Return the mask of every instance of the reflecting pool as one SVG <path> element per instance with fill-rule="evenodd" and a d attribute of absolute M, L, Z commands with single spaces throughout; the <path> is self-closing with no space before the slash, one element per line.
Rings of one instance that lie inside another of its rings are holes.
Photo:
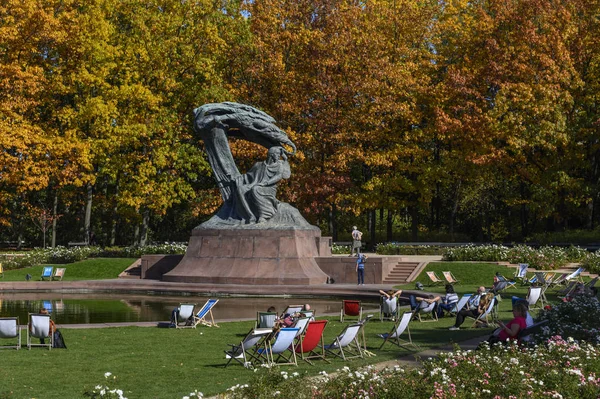
<path fill-rule="evenodd" d="M 168 321 L 172 310 L 181 303 L 195 303 L 199 306 L 203 305 L 209 297 L 155 296 L 95 294 L 20 293 L 2 293 L 0 297 L 0 317 L 18 316 L 20 324 L 26 324 L 29 313 L 37 313 L 43 306 L 51 312 L 53 320 L 59 324 L 84 324 L 103 323 Z M 289 304 L 302 304 L 309 303 L 317 315 L 330 314 L 340 314 L 341 300 L 333 299 L 301 298 L 228 297 L 219 299 L 219 303 L 213 309 L 213 315 L 217 321 L 248 319 L 255 319 L 257 311 L 265 311 L 271 306 L 275 306 L 277 312 L 282 312 Z M 378 309 L 378 305 L 374 303 L 363 303 L 363 308 L 373 312 Z"/>

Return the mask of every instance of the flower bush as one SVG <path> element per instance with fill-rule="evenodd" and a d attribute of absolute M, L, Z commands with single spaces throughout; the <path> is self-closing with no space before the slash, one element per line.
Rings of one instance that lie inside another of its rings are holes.
<path fill-rule="evenodd" d="M 542 329 L 540 334 L 541 339 L 547 339 L 555 335 L 570 337 L 579 341 L 583 341 L 594 342 L 600 344 L 600 303 L 597 299 L 581 295 L 575 296 L 570 302 L 562 302 L 547 309 L 542 310 L 539 315 L 539 320 L 548 320 L 548 325 Z"/>
<path fill-rule="evenodd" d="M 38 248 L 27 252 L 22 255 L 16 256 L 2 260 L 2 264 L 7 270 L 18 269 L 43 264 L 53 263 L 58 264 L 65 264 L 83 260 L 92 257 L 123 257 L 138 258 L 145 254 L 184 254 L 188 245 L 175 243 L 164 243 L 166 244 L 153 245 L 142 247 L 133 246 L 127 247 L 112 247 L 103 249 L 93 246 L 87 246 L 67 248 L 60 246 L 53 248 L 42 249 Z"/>
<path fill-rule="evenodd" d="M 380 243 L 376 245 L 376 253 L 383 255 L 440 255 L 444 253 L 446 249 L 438 246 L 422 245 L 403 245 L 399 243 L 395 242 L 389 242 L 387 243 Z"/>
<path fill-rule="evenodd" d="M 580 343 L 555 336 L 544 344 L 530 348 L 523 348 L 514 343 L 507 346 L 498 344 L 493 347 L 483 345 L 481 350 L 473 351 L 456 350 L 425 361 L 422 368 L 416 369 L 389 368 L 381 370 L 371 367 L 355 370 L 345 367 L 330 375 L 322 371 L 319 376 L 299 382 L 291 383 L 275 370 L 261 371 L 250 384 L 234 386 L 223 396 L 233 399 L 286 397 L 319 399 L 340 398 L 367 398 L 390 399 L 401 397 L 410 399 L 433 398 L 465 398 L 469 397 L 497 399 L 504 398 L 597 398 L 600 393 L 600 346 L 590 343 Z"/>
<path fill-rule="evenodd" d="M 107 372 L 104 374 L 105 380 L 105 384 L 101 384 L 97 385 L 90 391 L 84 392 L 84 396 L 92 398 L 118 399 L 127 399 L 123 394 L 122 389 L 112 388 L 106 384 L 114 384 L 116 380 L 116 376 L 114 376 L 111 372 Z"/>
<path fill-rule="evenodd" d="M 589 272 L 600 274 L 600 251 L 596 251 L 591 253 L 586 254 L 586 256 L 581 262 L 582 267 L 583 267 Z"/>
<path fill-rule="evenodd" d="M 449 249 L 444 254 L 443 260 L 452 261 L 487 261 L 491 262 L 506 261 L 514 264 L 519 263 L 526 263 L 535 268 L 542 270 L 555 270 L 565 265 L 570 262 L 584 262 L 589 256 L 586 250 L 582 248 L 572 246 L 567 248 L 546 246 L 537 249 L 524 245 L 518 245 L 511 248 L 500 245 L 468 245 Z"/>
<path fill-rule="evenodd" d="M 351 246 L 347 245 L 339 245 L 333 244 L 332 247 L 332 254 L 350 254 L 351 252 Z"/>

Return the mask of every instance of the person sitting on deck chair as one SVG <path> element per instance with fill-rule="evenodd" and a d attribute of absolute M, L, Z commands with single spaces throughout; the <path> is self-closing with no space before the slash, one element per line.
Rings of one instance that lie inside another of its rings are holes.
<path fill-rule="evenodd" d="M 448 312 L 452 311 L 454 307 L 459 300 L 458 296 L 455 292 L 452 284 L 446 284 L 445 288 L 446 294 L 442 299 L 440 303 L 437 308 L 437 312 L 438 318 L 444 316 L 444 311 Z"/>
<path fill-rule="evenodd" d="M 476 294 L 471 296 L 465 307 L 457 313 L 455 325 L 449 328 L 449 330 L 459 330 L 466 317 L 472 317 L 476 318 L 485 311 L 485 307 L 490 303 L 482 303 L 481 299 L 485 296 L 485 287 L 481 286 L 478 289 Z"/>

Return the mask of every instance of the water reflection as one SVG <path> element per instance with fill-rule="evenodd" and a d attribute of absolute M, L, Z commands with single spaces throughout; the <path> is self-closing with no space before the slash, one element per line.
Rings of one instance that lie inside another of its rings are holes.
<path fill-rule="evenodd" d="M 15 293 L 11 294 L 0 294 L 0 317 L 18 316 L 21 324 L 25 324 L 29 313 L 38 312 L 43 306 L 51 312 L 53 320 L 59 324 L 80 324 L 100 323 L 168 321 L 172 310 L 182 302 L 195 303 L 202 306 L 208 298 L 203 297 L 154 296 L 95 294 L 66 294 L 42 293 Z M 341 306 L 341 300 L 330 299 L 274 298 L 233 297 L 235 298 L 219 298 L 219 302 L 213 311 L 216 320 L 220 321 L 240 319 L 254 319 L 257 311 L 264 311 L 271 306 L 275 306 L 278 312 L 283 311 L 287 305 L 309 303 L 318 315 L 339 313 Z M 370 310 L 377 309 L 377 303 L 364 303 L 363 307 Z"/>

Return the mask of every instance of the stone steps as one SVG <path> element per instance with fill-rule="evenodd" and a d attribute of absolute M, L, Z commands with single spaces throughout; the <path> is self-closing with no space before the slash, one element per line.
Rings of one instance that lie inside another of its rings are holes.
<path fill-rule="evenodd" d="M 139 259 L 131 265 L 118 276 L 119 279 L 141 279 L 141 259 Z"/>
<path fill-rule="evenodd" d="M 409 277 L 418 266 L 419 266 L 420 262 L 408 262 L 398 262 L 390 272 L 384 278 L 382 283 L 387 284 L 400 284 L 407 283 Z"/>

